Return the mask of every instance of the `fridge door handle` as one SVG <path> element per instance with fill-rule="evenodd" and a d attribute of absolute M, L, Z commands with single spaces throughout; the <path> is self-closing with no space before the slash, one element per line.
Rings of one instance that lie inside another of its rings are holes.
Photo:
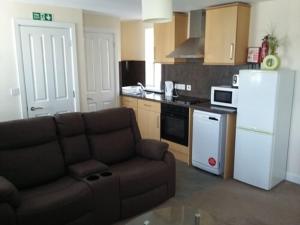
<path fill-rule="evenodd" d="M 250 132 L 258 133 L 262 134 L 269 135 L 273 136 L 274 134 L 273 132 L 264 130 L 261 130 L 254 127 L 255 128 L 248 127 L 250 128 L 238 126 L 237 129 L 238 129 Z"/>

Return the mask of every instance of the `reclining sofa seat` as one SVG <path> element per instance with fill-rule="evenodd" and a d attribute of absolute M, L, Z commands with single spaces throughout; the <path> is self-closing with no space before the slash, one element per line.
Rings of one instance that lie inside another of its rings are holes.
<path fill-rule="evenodd" d="M 63 225 L 76 220 L 82 216 L 87 224 L 92 218 L 90 214 L 93 208 L 92 193 L 87 185 L 72 178 L 66 174 L 63 157 L 56 133 L 56 125 L 53 117 L 43 117 L 31 119 L 6 122 L 0 124 L 0 204 L 0 224 L 8 225 L 12 225 L 16 224 L 21 225 Z M 10 201 L 5 201 L 5 192 L 9 197 Z"/>
<path fill-rule="evenodd" d="M 90 113 L 71 113 L 48 117 L 0 123 L 0 225 L 41 225 L 87 225 L 110 224 L 119 219 L 135 215 L 150 208 L 175 195 L 175 160 L 172 154 L 166 151 L 168 146 L 166 144 L 151 140 L 142 140 L 133 110 L 124 108 L 119 108 Z M 100 176 L 99 180 L 91 181 L 87 179 L 90 174 L 101 173 L 103 171 L 111 171 L 112 175 L 106 178 Z"/>
<path fill-rule="evenodd" d="M 168 145 L 154 140 L 142 140 L 133 109 L 124 108 L 120 108 L 83 114 L 88 139 L 93 158 L 108 165 L 111 172 L 120 177 L 121 216 L 125 218 L 135 215 L 153 207 L 175 195 L 175 160 L 173 155 L 167 151 Z"/>
<path fill-rule="evenodd" d="M 113 223 L 120 219 L 120 210 L 119 187 L 119 176 L 102 177 L 100 180 L 100 174 L 108 170 L 108 166 L 92 158 L 87 137 L 85 133 L 85 124 L 81 113 L 68 113 L 66 114 L 59 114 L 55 116 L 57 127 L 59 137 L 64 155 L 66 166 L 68 171 L 71 176 L 88 184 L 93 193 L 94 205 L 93 216 L 94 214 L 94 224 L 104 225 Z M 98 174 L 99 178 L 94 180 L 88 180 L 88 177 L 96 174 Z"/>

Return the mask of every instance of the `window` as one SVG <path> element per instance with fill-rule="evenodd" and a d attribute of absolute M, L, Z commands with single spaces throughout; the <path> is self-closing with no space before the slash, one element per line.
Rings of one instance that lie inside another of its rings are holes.
<path fill-rule="evenodd" d="M 154 30 L 153 25 L 147 25 L 147 27 L 145 27 L 145 51 L 146 71 L 146 86 L 149 87 L 157 89 L 161 89 L 161 64 L 155 63 L 154 62 Z"/>

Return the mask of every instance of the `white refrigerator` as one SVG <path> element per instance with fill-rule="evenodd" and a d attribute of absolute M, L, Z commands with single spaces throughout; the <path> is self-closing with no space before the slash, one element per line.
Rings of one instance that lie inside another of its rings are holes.
<path fill-rule="evenodd" d="M 238 100 L 236 137 L 235 150 L 234 173 L 234 179 L 238 180 L 263 189 L 269 190 L 285 179 L 286 175 L 287 158 L 292 110 L 295 76 L 293 71 L 287 70 L 273 71 L 251 70 L 240 70 L 240 82 Z"/>

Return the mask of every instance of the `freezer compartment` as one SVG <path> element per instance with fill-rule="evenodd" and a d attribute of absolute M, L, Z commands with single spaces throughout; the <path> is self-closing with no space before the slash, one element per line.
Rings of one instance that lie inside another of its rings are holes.
<path fill-rule="evenodd" d="M 272 188 L 270 182 L 271 168 L 272 148 L 273 136 L 270 134 L 257 132 L 249 130 L 243 129 L 237 129 L 236 138 L 235 163 L 234 170 L 234 179 L 238 180 L 243 182 L 266 190 L 270 190 Z"/>
<path fill-rule="evenodd" d="M 195 110 L 193 116 L 193 137 L 192 160 L 192 165 L 199 168 L 215 174 L 219 175 L 223 174 L 224 168 L 225 137 L 226 121 L 226 116 L 224 115 Z"/>

